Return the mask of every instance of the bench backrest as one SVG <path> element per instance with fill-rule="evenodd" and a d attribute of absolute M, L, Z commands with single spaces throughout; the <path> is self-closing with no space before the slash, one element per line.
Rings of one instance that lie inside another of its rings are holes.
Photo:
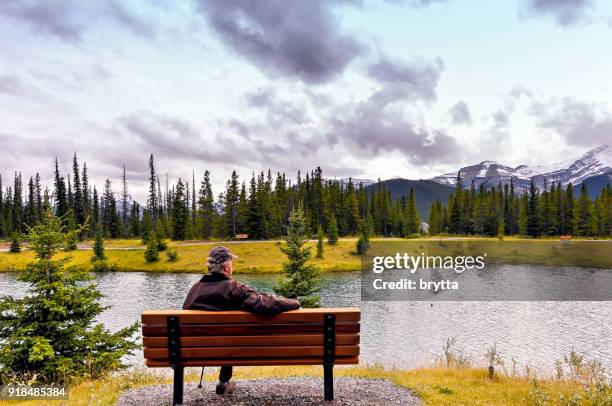
<path fill-rule="evenodd" d="M 185 366 L 262 365 L 323 365 L 325 343 L 330 337 L 330 320 L 324 319 L 332 314 L 335 345 L 334 364 L 358 364 L 359 355 L 360 310 L 356 308 L 319 308 L 317 309 L 301 309 L 270 316 L 258 315 L 243 311 L 227 311 L 165 310 L 145 311 L 142 315 L 142 333 L 146 365 L 150 367 L 167 367 L 171 365 L 173 357 L 168 351 L 169 335 L 173 329 L 179 336 L 174 348 L 179 348 L 180 364 Z M 178 329 L 167 327 L 170 317 L 178 325 Z M 176 339 L 170 334 L 171 342 Z"/>

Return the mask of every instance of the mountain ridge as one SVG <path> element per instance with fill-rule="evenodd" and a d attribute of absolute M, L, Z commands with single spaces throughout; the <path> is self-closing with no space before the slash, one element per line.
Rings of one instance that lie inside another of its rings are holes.
<path fill-rule="evenodd" d="M 463 182 L 468 186 L 473 180 L 476 188 L 483 184 L 488 187 L 509 183 L 511 178 L 518 192 L 528 189 L 532 179 L 537 188 L 543 188 L 544 182 L 553 183 L 561 183 L 563 187 L 570 183 L 575 186 L 590 178 L 612 172 L 612 148 L 606 143 L 588 151 L 577 159 L 572 159 L 545 166 L 535 166 L 521 165 L 514 167 L 501 164 L 495 161 L 487 160 L 474 165 L 467 166 L 459 169 Z M 432 181 L 449 186 L 454 186 L 456 182 L 457 172 L 452 172 L 430 178 Z"/>

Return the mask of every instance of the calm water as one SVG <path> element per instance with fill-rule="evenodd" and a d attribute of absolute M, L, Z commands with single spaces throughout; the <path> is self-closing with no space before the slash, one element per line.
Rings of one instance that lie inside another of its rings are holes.
<path fill-rule="evenodd" d="M 427 365 L 442 356 L 442 347 L 448 337 L 457 337 L 457 347 L 479 363 L 484 363 L 484 352 L 495 343 L 511 368 L 511 357 L 517 358 L 519 369 L 527 365 L 546 374 L 554 369 L 554 361 L 561 358 L 573 348 L 588 357 L 600 360 L 608 372 L 612 370 L 612 302 L 360 302 L 360 273 L 336 273 L 322 275 L 322 305 L 326 307 L 357 306 L 362 309 L 362 362 L 367 363 L 380 363 L 388 367 L 408 368 Z M 195 274 L 101 273 L 96 275 L 99 288 L 106 295 L 102 303 L 112 306 L 100 318 L 110 329 L 118 329 L 136 321 L 144 309 L 180 308 L 187 290 L 201 276 Z M 262 291 L 270 292 L 278 275 L 236 275 L 236 278 Z M 25 285 L 17 281 L 13 273 L 0 273 L 0 294 L 23 295 L 26 289 Z M 143 363 L 140 355 L 130 360 L 134 363 Z M 554 268 L 542 267 L 541 272 L 555 272 Z"/>

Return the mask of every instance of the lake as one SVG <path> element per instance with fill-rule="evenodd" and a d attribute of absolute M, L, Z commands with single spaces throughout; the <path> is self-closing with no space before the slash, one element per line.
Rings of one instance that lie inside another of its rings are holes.
<path fill-rule="evenodd" d="M 495 344 L 505 360 L 508 370 L 512 369 L 512 358 L 517 359 L 517 369 L 522 372 L 525 365 L 541 373 L 552 373 L 555 361 L 574 349 L 589 358 L 600 360 L 608 372 L 612 370 L 612 301 L 570 302 L 517 302 L 513 301 L 443 302 L 360 302 L 360 273 L 328 273 L 322 275 L 321 303 L 324 307 L 358 306 L 362 311 L 361 344 L 361 361 L 367 364 L 379 363 L 387 367 L 411 368 L 428 365 L 443 355 L 442 348 L 448 337 L 456 337 L 458 349 L 469 355 L 479 364 L 485 364 L 484 355 L 488 347 Z M 180 308 L 188 288 L 201 276 L 197 274 L 126 273 L 96 273 L 96 281 L 104 295 L 103 304 L 113 306 L 102 314 L 101 319 L 109 329 L 118 329 L 136 321 L 144 309 Z M 16 273 L 0 273 L 0 294 L 20 296 L 25 295 L 26 286 L 16 280 Z M 235 278 L 262 291 L 271 292 L 278 275 L 235 275 Z M 142 365 L 141 353 L 129 361 Z M 552 267 L 539 267 L 540 272 L 556 272 Z"/>

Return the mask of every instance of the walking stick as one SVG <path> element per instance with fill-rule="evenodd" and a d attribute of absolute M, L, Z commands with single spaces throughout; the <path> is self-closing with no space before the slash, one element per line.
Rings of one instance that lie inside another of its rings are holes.
<path fill-rule="evenodd" d="M 202 369 L 199 383 L 198 388 L 202 388 L 202 383 L 204 371 L 204 367 L 202 367 Z"/>

